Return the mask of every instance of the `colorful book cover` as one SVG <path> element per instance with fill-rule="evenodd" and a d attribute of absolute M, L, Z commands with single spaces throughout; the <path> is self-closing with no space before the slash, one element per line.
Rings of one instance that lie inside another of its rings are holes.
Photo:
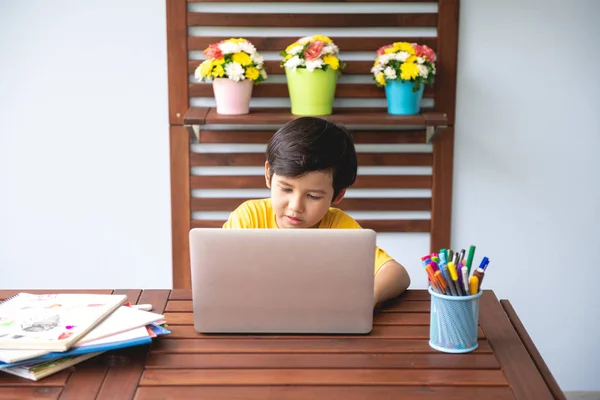
<path fill-rule="evenodd" d="M 127 297 L 123 295 L 77 294 L 55 294 L 37 295 L 25 293 L 20 293 L 0 303 L 0 349 L 30 349 L 35 350 L 44 349 L 50 351 L 64 351 L 68 349 L 119 307 L 127 301 Z"/>

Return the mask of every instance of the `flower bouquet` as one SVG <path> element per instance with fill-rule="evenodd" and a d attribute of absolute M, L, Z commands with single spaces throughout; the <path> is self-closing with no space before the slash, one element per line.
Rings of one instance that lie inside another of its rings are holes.
<path fill-rule="evenodd" d="M 332 113 L 332 106 L 337 82 L 337 78 L 344 66 L 339 57 L 339 50 L 329 37 L 321 35 L 302 37 L 288 46 L 280 55 L 284 57 L 280 65 L 285 68 L 286 76 L 291 103 L 291 112 L 295 115 L 328 115 Z"/>
<path fill-rule="evenodd" d="M 432 49 L 424 45 L 413 44 L 405 42 L 396 42 L 378 49 L 374 64 L 371 70 L 374 79 L 378 87 L 385 87 L 388 104 L 388 113 L 398 115 L 405 115 L 418 114 L 425 84 L 432 83 L 436 72 L 435 65 L 436 56 Z"/>
<path fill-rule="evenodd" d="M 198 81 L 213 81 L 213 88 L 218 114 L 236 115 L 248 113 L 253 84 L 257 84 L 267 79 L 267 74 L 264 68 L 264 61 L 252 43 L 242 38 L 232 38 L 211 45 L 204 51 L 204 55 L 207 59 L 198 66 L 195 71 L 195 76 Z"/>

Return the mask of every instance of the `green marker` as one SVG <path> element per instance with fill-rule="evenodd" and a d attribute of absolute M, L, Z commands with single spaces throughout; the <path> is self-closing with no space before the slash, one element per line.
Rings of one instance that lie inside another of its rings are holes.
<path fill-rule="evenodd" d="M 471 267 L 475 251 L 476 247 L 472 245 L 473 246 L 470 246 L 468 254 L 466 264 L 468 273 L 470 276 Z"/>

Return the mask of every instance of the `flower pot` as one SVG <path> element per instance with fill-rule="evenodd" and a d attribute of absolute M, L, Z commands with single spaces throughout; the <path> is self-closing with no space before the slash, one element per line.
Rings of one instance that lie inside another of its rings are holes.
<path fill-rule="evenodd" d="M 302 68 L 298 68 L 294 70 L 286 68 L 286 75 L 291 104 L 291 111 L 292 115 L 307 116 L 331 115 L 337 80 L 337 71 L 330 68 L 326 70 L 316 69 L 312 72 Z"/>
<path fill-rule="evenodd" d="M 388 81 L 385 87 L 388 107 L 388 113 L 394 115 L 414 115 L 420 113 L 420 105 L 425 85 L 421 84 L 419 89 L 415 92 L 413 90 L 414 82 L 397 79 L 397 80 Z"/>
<path fill-rule="evenodd" d="M 213 88 L 216 104 L 217 114 L 234 115 L 249 114 L 249 105 L 253 87 L 253 81 L 249 80 L 248 79 L 236 82 L 227 78 L 215 78 L 213 82 Z"/>

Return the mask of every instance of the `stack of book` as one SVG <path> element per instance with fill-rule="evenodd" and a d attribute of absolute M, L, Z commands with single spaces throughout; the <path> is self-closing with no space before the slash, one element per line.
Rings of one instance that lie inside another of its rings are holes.
<path fill-rule="evenodd" d="M 20 293 L 0 303 L 0 371 L 33 380 L 37 380 L 110 350 L 149 344 L 154 337 L 170 333 L 165 327 L 164 315 L 142 310 L 130 305 L 126 295 L 79 294 L 64 293 L 40 295 Z"/>

